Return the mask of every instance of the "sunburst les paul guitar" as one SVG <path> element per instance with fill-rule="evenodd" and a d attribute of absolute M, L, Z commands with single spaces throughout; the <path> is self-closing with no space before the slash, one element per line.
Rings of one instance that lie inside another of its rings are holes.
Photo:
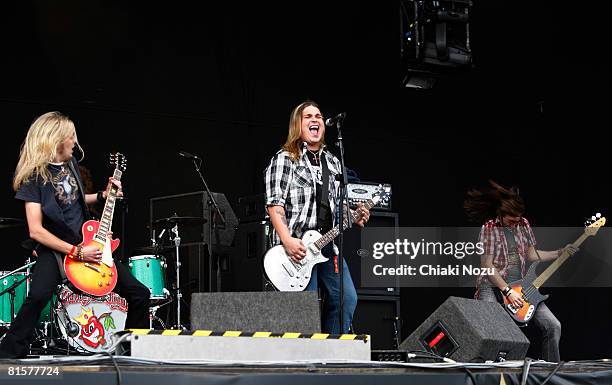
<path fill-rule="evenodd" d="M 116 250 L 120 243 L 119 239 L 111 239 L 108 235 L 111 229 L 118 188 L 113 184 L 108 193 L 100 221 L 88 220 L 82 225 L 82 233 L 83 237 L 82 246 L 94 246 L 103 252 L 100 263 L 80 261 L 68 255 L 64 256 L 64 268 L 68 279 L 76 288 L 88 294 L 96 296 L 103 296 L 109 293 L 115 288 L 117 281 L 117 271 L 112 254 Z M 121 153 L 111 154 L 111 162 L 115 168 L 112 178 L 117 181 L 121 180 L 122 173 L 126 170 L 126 159 Z"/>
<path fill-rule="evenodd" d="M 316 264 L 328 261 L 328 259 L 322 255 L 321 250 L 338 236 L 343 230 L 347 228 L 347 221 L 345 218 L 343 229 L 341 230 L 339 225 L 322 235 L 317 230 L 310 230 L 305 232 L 302 237 L 302 241 L 306 249 L 306 256 L 298 262 L 293 261 L 287 254 L 283 245 L 278 245 L 268 250 L 265 255 L 263 261 L 265 273 L 267 278 L 274 286 L 278 291 L 304 291 L 310 281 L 312 270 Z M 380 185 L 371 198 L 363 206 L 369 210 L 379 201 L 388 201 L 390 194 L 390 188 Z M 354 221 L 359 219 L 353 211 L 351 214 Z"/>
<path fill-rule="evenodd" d="M 534 262 L 529 268 L 525 276 L 520 280 L 510 283 L 508 286 L 516 292 L 521 294 L 523 302 L 523 306 L 519 308 L 510 303 L 507 297 L 503 296 L 503 306 L 516 323 L 522 326 L 526 325 L 533 317 L 540 303 L 546 300 L 550 296 L 539 293 L 539 288 L 547 281 L 570 256 L 567 252 L 563 252 L 559 257 L 554 260 L 540 275 L 536 276 L 536 270 L 540 262 Z M 578 248 L 588 237 L 596 235 L 599 229 L 605 225 L 606 219 L 599 214 L 586 221 L 584 233 L 572 244 Z"/>

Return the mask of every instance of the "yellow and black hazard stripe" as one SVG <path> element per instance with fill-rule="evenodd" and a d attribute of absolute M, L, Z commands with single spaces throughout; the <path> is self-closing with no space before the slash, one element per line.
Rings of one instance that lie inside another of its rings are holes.
<path fill-rule="evenodd" d="M 128 329 L 127 331 L 135 335 L 153 335 L 176 336 L 200 336 L 207 337 L 211 336 L 234 337 L 272 338 L 297 339 L 299 338 L 321 340 L 327 339 L 346 340 L 354 340 L 367 341 L 370 335 L 344 334 L 310 333 L 299 333 L 289 332 L 283 333 L 261 332 L 226 331 L 196 330 L 161 330 L 139 329 Z"/>

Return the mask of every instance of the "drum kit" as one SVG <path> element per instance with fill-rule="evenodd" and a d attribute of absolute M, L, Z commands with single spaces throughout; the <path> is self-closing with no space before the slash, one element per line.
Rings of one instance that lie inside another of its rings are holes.
<path fill-rule="evenodd" d="M 180 229 L 185 226 L 192 226 L 201 225 L 207 222 L 206 218 L 179 216 L 175 214 L 169 217 L 155 220 L 152 227 L 153 232 L 152 245 L 137 249 L 136 254 L 128 259 L 128 265 L 133 276 L 147 287 L 151 293 L 150 328 L 154 327 L 153 321 L 158 322 L 164 330 L 167 326 L 156 314 L 157 310 L 174 302 L 176 307 L 175 323 L 171 328 L 178 329 L 185 329 L 181 322 L 181 302 L 182 296 L 180 282 L 180 270 L 181 266 L 180 251 L 181 240 L 180 235 Z M 168 264 L 163 252 L 174 249 L 174 258 L 175 280 L 171 291 L 167 287 L 170 280 L 166 272 Z M 171 247 L 165 246 L 161 240 L 167 231 L 169 235 L 168 237 L 173 246 Z"/>
<path fill-rule="evenodd" d="M 35 340 L 46 355 L 59 346 L 73 347 L 73 352 L 94 353 L 106 351 L 111 347 L 113 334 L 124 329 L 128 309 L 126 301 L 114 292 L 102 297 L 95 297 L 74 291 L 64 285 L 59 285 L 52 299 L 43 311 L 38 323 Z M 140 248 L 127 259 L 127 264 L 133 276 L 149 289 L 151 302 L 150 313 L 150 327 L 154 329 L 154 321 L 163 329 L 167 328 L 163 320 L 155 314 L 162 307 L 174 303 L 176 308 L 171 329 L 185 329 L 181 322 L 180 247 L 180 230 L 185 226 L 206 224 L 206 219 L 197 217 L 183 217 L 175 215 L 157 220 L 153 224 L 153 233 L 158 232 L 159 236 L 153 237 L 151 246 Z M 35 264 L 28 258 L 23 266 L 11 271 L 0 271 L 0 329 L 8 330 L 15 317 L 24 303 L 29 292 L 31 269 Z M 174 283 L 170 286 L 171 277 L 165 272 L 168 266 L 164 252 L 174 249 L 174 264 L 175 276 Z M 9 218 L 0 218 L 0 229 L 11 227 L 24 226 L 24 220 Z M 161 242 L 163 236 L 167 231 L 172 247 L 168 247 Z M 22 243 L 22 247 L 31 249 L 29 240 Z"/>

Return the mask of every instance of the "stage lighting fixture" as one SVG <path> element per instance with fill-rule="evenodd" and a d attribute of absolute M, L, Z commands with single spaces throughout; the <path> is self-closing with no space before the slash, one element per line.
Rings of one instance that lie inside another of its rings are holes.
<path fill-rule="evenodd" d="M 469 70 L 472 65 L 472 54 L 470 44 L 470 12 L 472 5 L 471 0 L 400 0 L 400 48 L 402 67 L 401 79 L 403 86 L 410 88 L 431 88 L 439 77 L 457 71 Z"/>

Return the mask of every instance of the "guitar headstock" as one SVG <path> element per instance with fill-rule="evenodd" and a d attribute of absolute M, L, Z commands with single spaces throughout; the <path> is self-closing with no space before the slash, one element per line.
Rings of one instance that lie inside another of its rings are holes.
<path fill-rule="evenodd" d="M 600 228 L 604 226 L 606 222 L 606 218 L 602 217 L 600 213 L 597 213 L 597 214 L 586 220 L 585 223 L 586 228 L 585 229 L 585 233 L 589 236 L 593 236 L 598 232 Z"/>
<path fill-rule="evenodd" d="M 127 167 L 127 160 L 125 156 L 121 153 L 117 152 L 115 153 L 111 153 L 109 157 L 110 163 L 110 165 L 116 169 L 117 170 L 119 170 L 124 173 Z"/>
<path fill-rule="evenodd" d="M 391 193 L 391 188 L 389 185 L 385 185 L 379 184 L 372 196 L 371 200 L 375 206 L 378 202 L 382 202 L 386 203 L 389 201 Z"/>

